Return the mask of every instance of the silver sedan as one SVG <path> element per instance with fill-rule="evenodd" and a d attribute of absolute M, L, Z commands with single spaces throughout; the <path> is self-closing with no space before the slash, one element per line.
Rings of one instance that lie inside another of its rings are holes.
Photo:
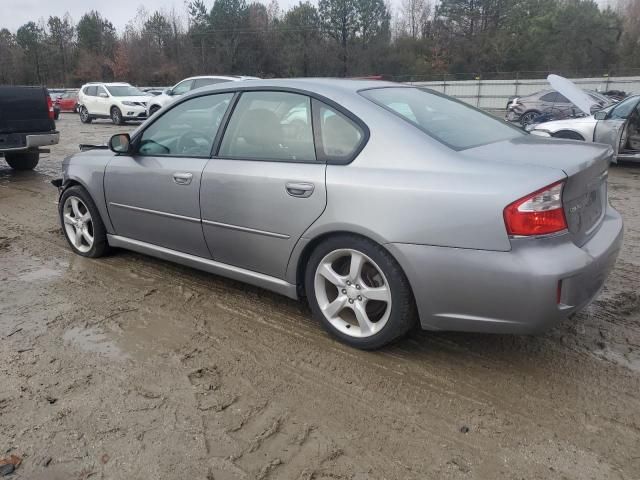
<path fill-rule="evenodd" d="M 622 217 L 608 205 L 606 172 L 613 153 L 609 146 L 534 137 L 460 102 L 431 91 L 387 82 L 323 79 L 300 79 L 234 82 L 198 90 L 181 98 L 131 133 L 113 136 L 108 147 L 89 149 L 64 160 L 62 178 L 53 182 L 60 189 L 59 216 L 70 247 L 81 256 L 100 257 L 112 247 L 126 248 L 253 284 L 293 298 L 307 297 L 313 315 L 338 339 L 358 348 L 378 348 L 402 336 L 417 323 L 424 329 L 514 333 L 538 332 L 586 306 L 599 291 L 615 261 L 622 242 Z"/>

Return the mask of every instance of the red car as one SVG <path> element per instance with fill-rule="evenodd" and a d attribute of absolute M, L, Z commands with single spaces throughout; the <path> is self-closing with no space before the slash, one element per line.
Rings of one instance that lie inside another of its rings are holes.
<path fill-rule="evenodd" d="M 77 112 L 77 99 L 78 95 L 77 91 L 68 91 L 64 92 L 56 98 L 55 103 L 60 107 L 60 111 L 65 112 Z"/>

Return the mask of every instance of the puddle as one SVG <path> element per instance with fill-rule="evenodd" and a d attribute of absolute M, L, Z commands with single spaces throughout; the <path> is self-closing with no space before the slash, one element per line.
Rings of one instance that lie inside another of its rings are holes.
<path fill-rule="evenodd" d="M 78 326 L 67 331 L 63 335 L 63 341 L 84 351 L 99 354 L 115 360 L 123 360 L 129 357 L 104 333 L 94 327 L 85 329 Z"/>
<path fill-rule="evenodd" d="M 62 270 L 56 270 L 52 268 L 45 267 L 41 267 L 36 269 L 23 271 L 18 274 L 17 278 L 22 281 L 29 282 L 37 281 L 42 280 L 47 280 L 58 277 L 62 275 Z"/>

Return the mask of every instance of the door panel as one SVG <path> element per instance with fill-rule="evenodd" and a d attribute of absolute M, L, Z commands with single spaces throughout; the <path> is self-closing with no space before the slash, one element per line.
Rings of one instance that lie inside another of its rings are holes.
<path fill-rule="evenodd" d="M 100 94 L 108 94 L 106 90 L 102 86 L 98 86 L 97 89 L 96 97 L 93 98 L 94 102 L 94 111 L 90 112 L 99 115 L 110 115 L 109 108 L 110 100 L 107 96 L 107 98 L 100 97 Z"/>
<path fill-rule="evenodd" d="M 616 153 L 618 152 L 620 137 L 626 121 L 625 119 L 608 119 L 604 120 L 601 120 L 597 122 L 594 132 L 594 137 L 593 141 L 597 143 L 602 143 L 611 145 Z"/>
<path fill-rule="evenodd" d="M 203 236 L 200 220 L 199 196 L 200 178 L 208 159 L 142 156 L 115 156 L 107 167 L 105 175 L 105 195 L 110 217 L 117 235 L 123 236 L 206 258 L 211 258 Z"/>
<path fill-rule="evenodd" d="M 211 159 L 205 168 L 202 180 L 201 203 L 204 235 L 213 257 L 217 261 L 273 276 L 283 279 L 291 251 L 302 234 L 321 214 L 326 206 L 325 165 L 317 163 L 293 163 L 241 160 Z M 309 194 L 309 184 L 313 185 L 313 191 Z"/>

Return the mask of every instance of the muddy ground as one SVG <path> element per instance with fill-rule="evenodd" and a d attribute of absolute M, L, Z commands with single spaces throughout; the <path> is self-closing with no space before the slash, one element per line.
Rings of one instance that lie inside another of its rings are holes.
<path fill-rule="evenodd" d="M 118 251 L 105 259 L 91 260 L 72 254 L 63 237 L 56 217 L 56 191 L 48 182 L 59 172 L 61 160 L 82 142 L 101 142 L 120 129 L 104 121 L 82 126 L 75 115 L 65 113 L 59 124 L 63 142 L 44 157 L 34 172 L 16 173 L 0 161 L 0 457 L 14 453 L 24 459 L 13 478 L 66 480 L 87 479 L 571 479 L 640 478 L 640 166 L 613 167 L 610 174 L 610 198 L 626 219 L 625 242 L 618 263 L 598 300 L 585 311 L 541 337 L 415 332 L 393 347 L 373 353 L 359 352 L 335 342 L 311 319 L 307 306 L 259 289 L 130 252 Z"/>

